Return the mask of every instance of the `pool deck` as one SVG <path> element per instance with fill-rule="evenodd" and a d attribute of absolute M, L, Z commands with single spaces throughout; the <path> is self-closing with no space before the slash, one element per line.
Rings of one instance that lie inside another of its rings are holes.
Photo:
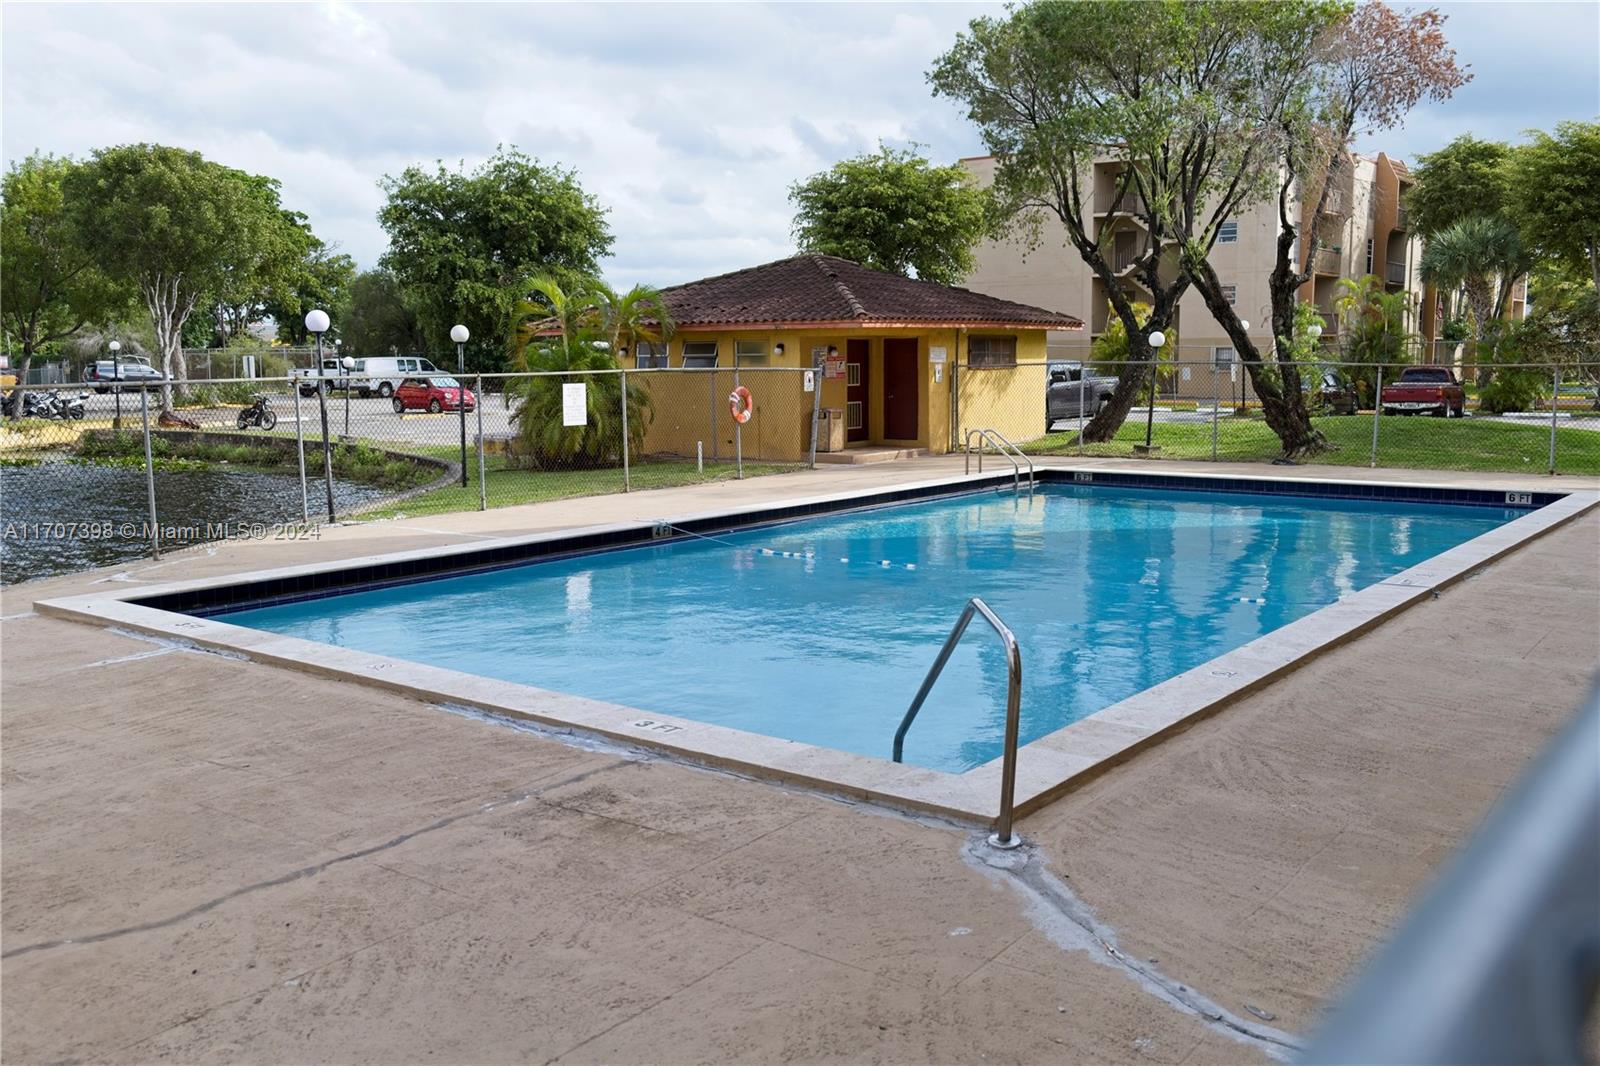
<path fill-rule="evenodd" d="M 8 1060 L 585 1061 L 1253 1061 L 1276 1045 L 1244 1039 L 1170 991 L 1180 984 L 1261 1033 L 1300 1034 L 1581 696 L 1600 658 L 1600 516 L 1591 511 L 1024 818 L 1031 872 L 1047 866 L 1118 941 L 1115 961 L 1014 876 L 977 864 L 970 832 L 615 748 L 581 748 L 446 712 L 398 695 L 33 614 L 31 602 L 133 583 L 150 584 L 872 487 L 960 472 L 960 459 L 927 459 L 332 529 L 316 542 L 234 542 L 109 571 L 30 583 L 0 591 L 0 833 L 3 837 L 3 1057 Z M 1600 487 L 1593 479 L 1096 460 L 1091 468 L 1396 480 L 1533 490 Z"/>

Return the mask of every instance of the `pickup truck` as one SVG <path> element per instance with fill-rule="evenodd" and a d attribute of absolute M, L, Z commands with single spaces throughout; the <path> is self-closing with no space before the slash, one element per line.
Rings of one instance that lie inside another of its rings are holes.
<path fill-rule="evenodd" d="M 1058 421 L 1081 418 L 1088 419 L 1096 415 L 1118 385 L 1117 377 L 1096 375 L 1080 363 L 1075 362 L 1049 363 L 1046 405 L 1046 432 L 1050 432 Z"/>
<path fill-rule="evenodd" d="M 1395 382 L 1383 385 L 1380 400 L 1383 413 L 1411 415 L 1425 410 L 1436 417 L 1463 417 L 1465 404 L 1465 392 L 1450 368 L 1437 366 L 1406 367 Z"/>
<path fill-rule="evenodd" d="M 96 393 L 106 394 L 114 385 L 132 383 L 157 384 L 166 380 L 163 374 L 151 366 L 143 356 L 125 356 L 117 360 L 103 359 L 89 363 L 85 368 L 83 378 L 85 383 L 94 385 Z"/>

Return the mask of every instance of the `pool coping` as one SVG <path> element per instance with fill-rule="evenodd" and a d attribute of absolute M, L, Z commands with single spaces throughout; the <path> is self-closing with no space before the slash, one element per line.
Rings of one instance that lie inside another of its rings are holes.
<path fill-rule="evenodd" d="M 246 585 L 259 591 L 250 603 L 286 602 L 386 584 L 399 584 L 646 544 L 697 532 L 783 523 L 814 516 L 1003 488 L 1013 480 L 1010 471 L 938 478 L 661 519 L 599 525 L 36 601 L 38 613 L 175 640 L 259 662 L 391 690 L 428 703 L 468 709 L 657 750 L 689 761 L 892 807 L 977 823 L 991 822 L 999 808 L 1001 761 L 998 757 L 958 775 L 456 671 L 252 629 L 180 610 Z M 1413 482 L 1342 480 L 1306 482 L 1261 477 L 1181 472 L 1138 473 L 1086 465 L 1042 468 L 1045 481 L 1359 499 L 1411 498 L 1416 502 L 1472 502 L 1488 506 L 1538 506 L 1519 517 L 1019 748 L 1014 808 L 1022 816 L 1290 672 L 1308 660 L 1350 640 L 1487 564 L 1600 505 L 1600 490 L 1509 492 Z"/>

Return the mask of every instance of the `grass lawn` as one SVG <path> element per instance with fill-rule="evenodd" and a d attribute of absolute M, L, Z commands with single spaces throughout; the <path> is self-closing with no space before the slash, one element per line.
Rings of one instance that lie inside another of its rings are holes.
<path fill-rule="evenodd" d="M 1383 416 L 1379 426 L 1378 466 L 1405 468 L 1545 472 L 1548 466 L 1549 425 L 1522 425 L 1474 419 L 1448 420 L 1422 416 Z M 1224 461 L 1266 462 L 1282 454 L 1279 442 L 1262 418 L 1222 417 L 1217 426 L 1217 459 Z M 1370 465 L 1373 415 L 1318 417 L 1313 422 L 1336 447 L 1307 461 L 1326 464 L 1365 467 Z M 1161 458 L 1211 459 L 1212 426 L 1208 423 L 1156 423 L 1152 442 L 1161 447 Z M 1557 427 L 1557 472 L 1573 474 L 1600 474 L 1600 431 Z M 1144 421 L 1129 417 L 1112 442 L 1085 445 L 1084 454 L 1092 456 L 1130 456 L 1133 443 L 1144 443 Z M 1027 443 L 1023 450 L 1038 455 L 1078 455 L 1073 432 L 1061 432 Z"/>
<path fill-rule="evenodd" d="M 508 467 L 503 455 L 485 456 L 485 481 L 488 507 L 495 508 L 582 496 L 623 492 L 623 477 L 621 467 L 562 471 L 540 471 Z M 388 518 L 479 509 L 480 497 L 476 456 L 469 451 L 466 487 L 457 483 L 359 514 L 360 519 Z M 693 460 L 651 460 L 630 464 L 630 485 L 636 491 L 735 479 L 735 463 L 706 461 L 703 474 L 697 470 Z M 745 478 L 796 470 L 796 465 L 747 462 L 742 466 Z M 405 450 L 455 460 L 459 453 L 454 447 L 412 446 Z"/>

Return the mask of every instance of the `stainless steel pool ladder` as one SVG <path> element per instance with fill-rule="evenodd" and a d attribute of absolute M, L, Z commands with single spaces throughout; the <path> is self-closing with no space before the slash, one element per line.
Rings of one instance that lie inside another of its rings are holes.
<path fill-rule="evenodd" d="M 1034 465 L 1028 455 L 993 428 L 975 428 L 968 431 L 965 438 L 966 472 L 970 474 L 974 437 L 978 438 L 978 469 L 981 474 L 983 467 L 984 441 L 992 443 L 997 452 L 1013 465 L 1015 490 L 1020 494 L 1020 481 L 1023 465 L 1027 468 L 1030 496 L 1036 488 Z"/>
<path fill-rule="evenodd" d="M 1019 647 L 1013 633 L 980 597 L 972 597 L 967 603 L 896 731 L 893 743 L 893 762 L 902 763 L 904 737 L 975 614 L 979 615 L 992 627 L 1004 646 L 1008 667 L 1008 685 L 999 815 L 989 841 L 994 846 L 1007 849 L 1017 847 L 1023 841 L 1012 833 L 1014 796 L 1019 734 L 1022 667 Z"/>

